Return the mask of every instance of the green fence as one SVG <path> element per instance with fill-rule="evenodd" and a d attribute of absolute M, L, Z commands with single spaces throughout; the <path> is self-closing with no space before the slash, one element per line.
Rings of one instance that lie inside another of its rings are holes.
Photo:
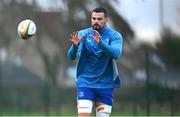
<path fill-rule="evenodd" d="M 44 116 L 53 115 L 59 116 L 72 115 L 76 115 L 76 89 L 74 88 L 61 88 L 55 91 L 54 92 L 54 88 L 50 88 L 50 87 L 46 85 L 42 88 L 29 88 L 3 89 L 3 93 L 1 92 L 0 105 L 1 115 L 9 116 L 14 115 L 18 116 L 22 115 L 26 116 L 27 115 L 40 115 Z M 144 88 L 123 88 L 115 90 L 115 93 L 113 109 L 112 115 L 126 115 L 130 116 L 147 115 L 148 112 L 151 115 L 155 115 L 159 116 L 164 115 L 180 115 L 180 105 L 178 101 L 180 97 L 179 91 L 177 90 L 159 89 L 157 87 L 153 89 L 149 88 L 151 89 L 149 93 L 145 92 Z M 149 107 L 147 107 L 146 95 L 149 95 L 150 103 Z"/>

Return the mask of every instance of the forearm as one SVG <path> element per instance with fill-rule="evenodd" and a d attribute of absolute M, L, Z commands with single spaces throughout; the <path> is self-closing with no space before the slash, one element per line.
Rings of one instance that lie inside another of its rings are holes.
<path fill-rule="evenodd" d="M 72 44 L 68 51 L 67 55 L 69 59 L 74 60 L 76 59 L 77 49 L 78 51 L 78 46 L 76 46 L 73 44 Z"/>
<path fill-rule="evenodd" d="M 107 55 L 108 55 L 115 59 L 119 59 L 121 55 L 122 51 L 122 42 L 118 41 L 118 43 L 116 42 L 111 45 L 107 44 L 106 42 L 102 41 L 99 45 Z"/>

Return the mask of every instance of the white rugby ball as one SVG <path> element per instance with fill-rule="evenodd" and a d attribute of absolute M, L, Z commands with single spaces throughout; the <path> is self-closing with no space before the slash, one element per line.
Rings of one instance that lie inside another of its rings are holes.
<path fill-rule="evenodd" d="M 36 27 L 35 23 L 31 20 L 30 19 L 26 19 L 26 20 L 21 21 L 18 25 L 17 31 L 20 38 L 26 40 L 31 39 L 32 36 L 35 35 L 36 31 Z"/>

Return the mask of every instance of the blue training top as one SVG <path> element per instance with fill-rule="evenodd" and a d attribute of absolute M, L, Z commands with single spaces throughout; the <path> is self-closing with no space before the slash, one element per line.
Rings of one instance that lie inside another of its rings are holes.
<path fill-rule="evenodd" d="M 82 30 L 79 31 L 78 36 L 78 37 L 85 36 L 83 40 L 80 42 L 79 46 L 75 46 L 73 43 L 71 47 L 70 47 L 67 54 L 69 59 L 74 60 L 79 56 L 79 60 L 77 68 L 76 79 L 77 87 L 101 88 L 115 88 L 120 86 L 120 80 L 119 78 L 117 66 L 115 60 L 120 58 L 120 56 L 122 52 L 123 39 L 120 33 L 109 28 L 109 27 L 105 26 L 99 33 L 100 33 L 102 41 L 99 45 L 94 40 L 90 35 L 95 35 L 92 28 L 93 27 Z"/>

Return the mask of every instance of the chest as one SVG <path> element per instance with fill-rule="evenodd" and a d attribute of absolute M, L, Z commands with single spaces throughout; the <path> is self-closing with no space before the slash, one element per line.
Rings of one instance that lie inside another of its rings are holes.
<path fill-rule="evenodd" d="M 94 50 L 95 51 L 101 51 L 101 49 L 99 45 L 90 35 L 89 33 L 87 36 L 86 34 L 86 37 L 84 41 L 85 41 L 85 45 L 88 50 L 90 51 Z M 104 34 L 105 35 L 101 35 L 101 37 L 102 41 L 108 44 L 110 44 L 110 37 L 108 35 Z"/>

